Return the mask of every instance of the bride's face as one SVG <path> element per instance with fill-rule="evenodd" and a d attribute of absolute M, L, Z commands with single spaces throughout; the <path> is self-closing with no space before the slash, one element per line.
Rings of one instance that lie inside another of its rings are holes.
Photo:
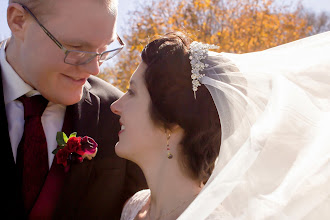
<path fill-rule="evenodd" d="M 130 82 L 130 87 L 127 93 L 111 105 L 111 111 L 120 116 L 121 130 L 119 133 L 119 141 L 115 148 L 116 154 L 121 157 L 128 159 L 140 165 L 149 161 L 157 158 L 157 155 L 166 152 L 166 137 L 165 132 L 155 125 L 151 119 L 149 111 L 149 106 L 151 103 L 150 96 L 145 84 L 144 77 L 144 73 L 148 65 L 142 62 L 138 67 L 132 76 Z"/>

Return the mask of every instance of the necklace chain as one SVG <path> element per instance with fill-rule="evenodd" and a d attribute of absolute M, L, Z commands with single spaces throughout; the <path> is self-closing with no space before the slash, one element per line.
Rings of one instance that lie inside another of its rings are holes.
<path fill-rule="evenodd" d="M 180 204 L 168 212 L 159 216 L 159 217 L 154 220 L 159 220 L 163 217 L 164 217 L 168 216 L 181 207 L 185 204 L 190 200 L 190 198 L 186 200 L 180 203 L 178 203 Z M 151 220 L 150 214 L 151 208 L 151 204 L 150 204 L 147 215 L 149 220 L 150 218 Z M 197 194 L 192 197 L 194 199 L 198 194 Z"/>

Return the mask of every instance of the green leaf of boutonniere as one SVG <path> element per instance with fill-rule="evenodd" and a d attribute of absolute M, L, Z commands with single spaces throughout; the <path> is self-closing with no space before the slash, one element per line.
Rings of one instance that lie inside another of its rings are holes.
<path fill-rule="evenodd" d="M 70 134 L 69 138 L 74 137 L 76 137 L 77 133 L 78 132 L 74 132 Z"/>
<path fill-rule="evenodd" d="M 56 155 L 59 150 L 64 148 L 64 145 L 63 147 L 59 147 L 52 151 L 52 153 Z"/>
<path fill-rule="evenodd" d="M 66 134 L 63 132 L 62 131 L 63 135 L 63 138 L 65 143 L 69 142 L 68 141 L 68 138 Z"/>
<path fill-rule="evenodd" d="M 57 143 L 60 147 L 64 147 L 68 140 L 68 138 L 64 132 L 57 132 L 56 139 Z"/>

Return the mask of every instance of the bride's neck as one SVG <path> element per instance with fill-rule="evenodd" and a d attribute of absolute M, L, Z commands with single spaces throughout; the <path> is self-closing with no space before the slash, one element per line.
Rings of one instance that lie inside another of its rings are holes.
<path fill-rule="evenodd" d="M 158 163 L 143 169 L 149 187 L 151 191 L 151 202 L 150 200 L 151 211 L 150 216 L 155 219 L 160 216 L 166 215 L 172 211 L 171 214 L 180 213 L 187 207 L 200 191 L 201 187 L 198 181 L 192 179 L 183 173 L 182 169 L 179 166 L 179 162 L 175 159 L 169 159 L 165 158 L 167 159 Z"/>

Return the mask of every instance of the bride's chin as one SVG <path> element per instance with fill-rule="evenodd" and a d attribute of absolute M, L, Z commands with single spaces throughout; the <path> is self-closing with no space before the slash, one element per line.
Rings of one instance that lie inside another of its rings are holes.
<path fill-rule="evenodd" d="M 121 151 L 119 150 L 120 146 L 118 145 L 120 145 L 118 141 L 115 145 L 115 152 L 117 156 L 122 157 L 121 155 Z"/>
<path fill-rule="evenodd" d="M 129 145 L 123 145 L 123 143 L 120 143 L 120 141 L 116 143 L 115 148 L 115 152 L 118 157 L 125 159 L 137 164 L 137 165 L 141 164 L 141 159 L 143 162 L 143 159 L 140 154 L 139 154 L 134 150 L 136 149 L 131 147 L 133 146 Z"/>
<path fill-rule="evenodd" d="M 123 152 L 122 147 L 118 141 L 115 146 L 115 152 L 117 156 L 122 158 L 124 159 L 128 159 L 126 154 Z"/>

